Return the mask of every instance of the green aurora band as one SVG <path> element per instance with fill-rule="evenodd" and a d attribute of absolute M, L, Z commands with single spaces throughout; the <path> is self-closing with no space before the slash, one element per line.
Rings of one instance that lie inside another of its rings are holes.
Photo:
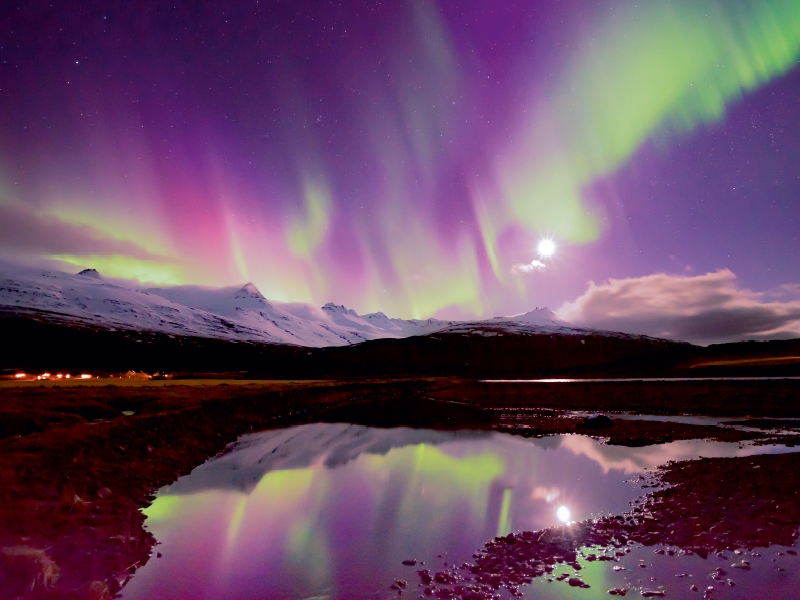
<path fill-rule="evenodd" d="M 365 78 L 357 63 L 343 69 L 343 86 L 363 82 L 365 92 L 346 101 L 359 109 L 349 116 L 355 142 L 371 149 L 380 173 L 362 173 L 384 182 L 365 189 L 361 211 L 343 212 L 343 186 L 350 185 L 358 196 L 362 165 L 351 166 L 356 175 L 335 173 L 321 136 L 298 126 L 297 146 L 286 151 L 299 179 L 296 199 L 252 191 L 253 198 L 271 205 L 262 214 L 239 202 L 240 186 L 222 151 L 205 150 L 209 171 L 170 196 L 156 175 L 164 159 L 137 137 L 125 152 L 117 151 L 112 136 L 92 138 L 111 156 L 112 175 L 95 165 L 85 178 L 98 182 L 125 176 L 93 196 L 55 186 L 52 198 L 31 209 L 13 195 L 8 175 L 4 177 L 0 209 L 30 212 L 30 219 L 50 220 L 118 251 L 53 250 L 40 255 L 81 267 L 98 267 L 108 276 L 127 277 L 164 284 L 234 285 L 250 279 L 273 301 L 351 302 L 360 313 L 380 309 L 394 316 L 425 318 L 451 306 L 476 316 L 496 314 L 510 303 L 524 307 L 537 293 L 537 277 L 516 276 L 502 242 L 514 230 L 529 240 L 531 260 L 539 237 L 547 236 L 567 245 L 587 245 L 601 238 L 605 226 L 602 210 L 590 202 L 585 191 L 597 180 L 614 174 L 649 143 L 661 148 L 724 119 L 727 110 L 745 95 L 775 80 L 797 65 L 800 54 L 800 0 L 622 2 L 598 8 L 587 20 L 568 53 L 554 52 L 547 72 L 531 72 L 528 55 L 515 57 L 518 82 L 504 93 L 524 95 L 508 116 L 510 134 L 501 140 L 477 140 L 483 155 L 458 161 L 458 141 L 476 130 L 467 122 L 474 65 L 458 31 L 436 4 L 409 0 L 398 11 L 397 42 L 403 49 L 387 67 L 386 86 Z M 458 164 L 467 183 L 466 215 L 454 215 L 447 233 L 419 191 L 436 189 L 440 171 Z M 296 118 L 314 122 L 318 100 L 306 106 Z M 470 164 L 487 164 L 488 175 L 469 180 Z M 285 93 L 293 97 L 309 92 L 299 82 Z M 205 193 L 208 205 L 195 201 Z M 340 244 L 349 251 L 336 254 Z"/>

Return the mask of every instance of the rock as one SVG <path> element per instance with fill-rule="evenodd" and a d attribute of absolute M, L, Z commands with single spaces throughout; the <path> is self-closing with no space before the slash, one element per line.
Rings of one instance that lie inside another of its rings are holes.
<path fill-rule="evenodd" d="M 407 559 L 402 561 L 402 564 L 408 566 L 414 566 L 417 564 L 417 560 L 415 559 Z"/>
<path fill-rule="evenodd" d="M 569 578 L 567 582 L 571 587 L 587 588 L 591 587 L 590 586 L 581 580 L 573 577 L 574 578 Z"/>
<path fill-rule="evenodd" d="M 83 270 L 78 273 L 78 275 L 95 279 L 100 279 L 102 278 L 97 270 L 93 268 L 89 268 Z"/>
<path fill-rule="evenodd" d="M 614 422 L 607 416 L 598 414 L 594 414 L 585 418 L 578 426 L 580 428 L 590 429 L 594 430 L 599 429 L 608 429 L 614 427 Z"/>

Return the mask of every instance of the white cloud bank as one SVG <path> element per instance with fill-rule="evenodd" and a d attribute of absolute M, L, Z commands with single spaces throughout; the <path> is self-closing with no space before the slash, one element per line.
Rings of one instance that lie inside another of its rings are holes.
<path fill-rule="evenodd" d="M 534 271 L 541 271 L 545 269 L 546 265 L 542 262 L 535 259 L 531 262 L 526 264 L 515 264 L 511 270 L 513 275 L 518 275 L 524 273 L 530 273 Z"/>
<path fill-rule="evenodd" d="M 796 294 L 798 286 L 790 284 L 769 292 L 759 293 L 735 287 L 735 274 L 727 269 L 692 277 L 658 274 L 638 278 L 612 279 L 600 286 L 590 281 L 588 290 L 575 300 L 564 304 L 555 314 L 574 325 L 675 339 L 704 344 L 738 341 L 745 339 L 771 339 L 800 337 L 800 295 Z"/>

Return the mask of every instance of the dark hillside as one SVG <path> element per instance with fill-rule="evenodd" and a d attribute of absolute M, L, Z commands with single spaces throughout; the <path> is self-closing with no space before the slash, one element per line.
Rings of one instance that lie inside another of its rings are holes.
<path fill-rule="evenodd" d="M 401 339 L 376 340 L 349 347 L 315 349 L 311 355 L 314 371 L 323 374 L 350 373 L 371 376 L 409 377 L 414 376 L 450 376 L 470 378 L 528 378 L 564 375 L 619 376 L 634 372 L 639 375 L 662 374 L 678 362 L 686 360 L 694 350 L 693 346 L 648 338 L 604 335 L 588 332 L 584 335 L 534 334 L 511 334 L 488 326 L 472 333 L 444 332 Z"/>
<path fill-rule="evenodd" d="M 180 373 L 236 373 L 251 377 L 286 379 L 385 377 L 459 377 L 477 379 L 517 379 L 551 377 L 644 377 L 773 376 L 800 375 L 800 340 L 717 345 L 706 348 L 666 340 L 587 330 L 579 335 L 541 332 L 532 329 L 517 331 L 485 325 L 400 339 L 378 339 L 351 346 L 318 348 L 252 343 L 134 331 L 120 331 L 54 321 L 41 314 L 27 317 L 14 316 L 0 317 L 0 368 L 7 374 L 16 369 L 28 372 L 89 371 L 96 373 L 134 371 Z"/>
<path fill-rule="evenodd" d="M 29 372 L 62 371 L 122 372 L 132 370 L 149 372 L 209 372 L 263 370 L 268 367 L 270 375 L 278 376 L 281 372 L 293 366 L 299 353 L 305 349 L 289 346 L 232 342 L 207 338 L 172 336 L 160 333 L 129 331 L 118 331 L 82 325 L 67 325 L 38 318 L 7 317 L 0 319 L 0 367 L 4 370 L 20 370 Z"/>
<path fill-rule="evenodd" d="M 159 333 L 120 331 L 50 322 L 43 318 L 15 317 L 0 318 L 0 367 L 6 371 L 49 372 L 65 371 L 122 372 L 130 370 L 153 372 L 238 372 L 264 378 L 307 378 L 455 376 L 473 378 L 524 378 L 554 375 L 591 375 L 658 374 L 680 361 L 685 361 L 693 346 L 643 338 L 587 334 L 583 336 L 565 335 L 513 335 L 486 328 L 477 333 L 448 332 L 402 339 L 382 339 L 344 347 L 314 348 L 224 341 L 206 338 L 172 336 Z"/>

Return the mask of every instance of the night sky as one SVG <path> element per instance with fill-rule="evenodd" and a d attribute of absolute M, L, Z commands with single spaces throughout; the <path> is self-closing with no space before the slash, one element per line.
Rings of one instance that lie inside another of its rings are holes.
<path fill-rule="evenodd" d="M 0 257 L 29 263 L 46 261 L 73 270 L 93 266 L 106 275 L 162 284 L 230 285 L 252 281 L 273 301 L 340 302 L 360 312 L 380 310 L 399 317 L 466 317 L 519 313 L 544 304 L 586 323 L 625 317 L 625 298 L 647 296 L 644 305 L 679 312 L 696 303 L 700 312 L 738 306 L 752 319 L 754 308 L 780 318 L 747 331 L 800 331 L 800 0 L 495 1 L 483 0 L 144 2 L 32 2 L 0 7 Z M 543 238 L 556 243 L 552 256 L 537 251 Z"/>

